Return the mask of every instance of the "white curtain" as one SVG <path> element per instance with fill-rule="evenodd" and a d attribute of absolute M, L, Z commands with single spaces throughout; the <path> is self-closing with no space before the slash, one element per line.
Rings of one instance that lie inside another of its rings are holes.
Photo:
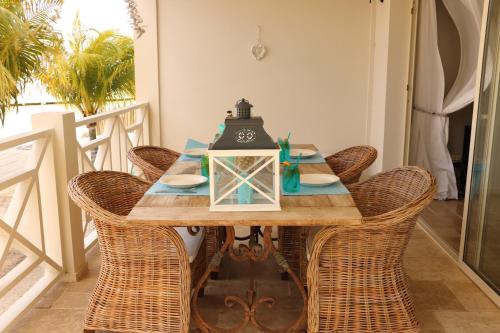
<path fill-rule="evenodd" d="M 461 58 L 457 78 L 445 97 L 445 80 L 444 71 L 438 45 L 438 25 L 436 13 L 436 0 L 422 0 L 419 20 L 415 80 L 414 110 L 413 114 L 410 157 L 410 163 L 421 166 L 431 171 L 437 179 L 438 185 L 437 199 L 456 199 L 458 195 L 454 170 L 450 154 L 447 147 L 448 139 L 449 120 L 447 115 L 461 109 L 473 101 L 478 57 L 482 8 L 483 0 L 443 0 L 444 4 L 457 28 L 460 39 Z"/>

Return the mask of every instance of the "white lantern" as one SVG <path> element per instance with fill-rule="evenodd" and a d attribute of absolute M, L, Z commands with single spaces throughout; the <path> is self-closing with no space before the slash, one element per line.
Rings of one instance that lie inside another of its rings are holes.
<path fill-rule="evenodd" d="M 263 150 L 209 150 L 210 188 L 210 211 L 280 211 L 280 177 L 279 148 Z"/>
<path fill-rule="evenodd" d="M 238 117 L 233 117 L 231 112 L 226 119 L 224 133 L 209 147 L 208 154 L 209 158 L 210 192 L 210 211 L 280 211 L 280 163 L 279 159 L 280 151 L 279 147 L 265 131 L 263 127 L 263 121 L 261 117 L 250 117 L 250 109 L 252 105 L 242 98 L 236 105 L 238 112 Z"/>

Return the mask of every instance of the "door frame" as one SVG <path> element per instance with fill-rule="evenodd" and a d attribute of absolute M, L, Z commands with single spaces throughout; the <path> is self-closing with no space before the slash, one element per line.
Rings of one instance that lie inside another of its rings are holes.
<path fill-rule="evenodd" d="M 486 43 L 486 34 L 489 21 L 488 19 L 492 0 L 485 0 L 484 3 L 480 42 L 480 46 L 478 62 L 478 69 L 476 79 L 476 90 L 475 92 L 471 135 L 471 139 L 469 153 L 468 165 L 466 185 L 466 191 L 464 201 L 464 208 L 462 224 L 460 248 L 458 260 L 458 264 L 461 270 L 493 301 L 496 305 L 500 307 L 500 296 L 464 261 L 464 252 L 468 218 L 470 194 L 474 153 L 477 130 L 477 119 L 479 107 L 479 100 L 481 88 L 481 83 L 484 63 L 484 59 Z"/>
<path fill-rule="evenodd" d="M 415 72 L 416 52 L 419 14 L 419 10 L 420 0 L 413 0 L 412 15 L 412 31 L 410 49 L 410 58 L 408 78 L 407 93 L 406 121 L 405 137 L 404 152 L 403 161 L 404 165 L 409 165 L 410 144 L 413 107 Z"/>

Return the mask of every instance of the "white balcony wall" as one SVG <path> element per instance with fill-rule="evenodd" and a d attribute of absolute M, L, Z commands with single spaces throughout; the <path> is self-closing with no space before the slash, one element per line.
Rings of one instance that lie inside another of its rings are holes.
<path fill-rule="evenodd" d="M 367 143 L 377 148 L 379 157 L 370 170 L 372 173 L 382 170 L 386 170 L 403 165 L 404 161 L 406 129 L 408 110 L 411 110 L 412 102 L 410 93 L 412 89 L 411 70 L 413 59 L 411 55 L 412 47 L 413 12 L 416 16 L 416 3 L 412 0 L 386 0 L 382 3 L 378 0 L 373 2 L 372 10 L 371 67 L 369 98 L 368 138 Z"/>
<path fill-rule="evenodd" d="M 136 42 L 137 99 L 150 101 L 152 142 L 178 150 L 182 149 L 187 136 L 210 142 L 219 123 L 223 122 L 227 110 L 234 109 L 235 100 L 245 97 L 255 105 L 254 114 L 264 116 L 266 130 L 274 137 L 285 136 L 291 130 L 293 142 L 315 142 L 323 152 L 332 152 L 348 146 L 371 143 L 380 151 L 382 157 L 373 172 L 403 164 L 411 31 L 411 8 L 413 0 L 388 0 L 382 1 L 356 0 L 267 0 L 245 1 L 217 0 L 139 0 L 138 4 L 148 31 Z M 256 61 L 251 54 L 251 48 L 257 40 L 257 25 L 262 26 L 262 42 L 269 50 L 264 60 Z"/>
<path fill-rule="evenodd" d="M 159 36 L 162 144 L 180 149 L 189 135 L 208 142 L 219 124 L 224 120 L 226 110 L 233 109 L 237 99 L 244 97 L 255 105 L 254 114 L 263 116 L 267 130 L 273 137 L 284 136 L 290 131 L 294 142 L 315 142 L 323 151 L 332 151 L 351 145 L 366 143 L 367 102 L 370 48 L 370 6 L 367 0 L 334 1 L 272 0 L 245 1 L 217 0 L 202 1 L 190 0 L 158 1 L 158 32 Z M 264 60 L 256 61 L 250 52 L 257 37 L 257 24 L 262 26 L 262 42 L 269 50 Z"/>

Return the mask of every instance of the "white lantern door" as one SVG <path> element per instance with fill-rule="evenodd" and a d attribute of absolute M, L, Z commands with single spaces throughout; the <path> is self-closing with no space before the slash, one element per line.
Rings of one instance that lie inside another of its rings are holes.
<path fill-rule="evenodd" d="M 280 210 L 279 199 L 279 151 L 271 150 L 236 150 L 227 151 L 222 150 L 218 151 L 210 151 L 210 170 L 211 210 L 218 211 L 267 211 Z"/>

